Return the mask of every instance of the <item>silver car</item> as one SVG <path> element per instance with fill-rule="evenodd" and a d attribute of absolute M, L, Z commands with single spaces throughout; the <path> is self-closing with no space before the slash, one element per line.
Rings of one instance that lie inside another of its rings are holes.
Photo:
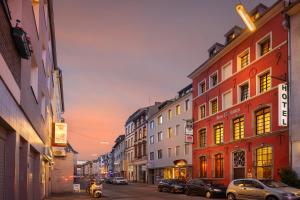
<path fill-rule="evenodd" d="M 256 179 L 237 179 L 233 181 L 229 184 L 229 185 L 226 192 L 226 195 L 229 200 L 243 199 L 268 200 L 300 200 L 300 190 L 289 186 L 283 183 L 270 180 L 265 180 L 261 181 Z"/>

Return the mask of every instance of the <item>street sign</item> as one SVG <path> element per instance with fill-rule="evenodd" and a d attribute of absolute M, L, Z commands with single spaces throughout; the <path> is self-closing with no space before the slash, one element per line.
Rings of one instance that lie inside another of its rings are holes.
<path fill-rule="evenodd" d="M 193 143 L 193 135 L 185 135 L 185 142 L 188 143 Z"/>
<path fill-rule="evenodd" d="M 67 124 L 65 123 L 54 123 L 54 133 L 53 142 L 53 146 L 67 146 Z"/>
<path fill-rule="evenodd" d="M 188 135 L 193 135 L 193 121 L 191 120 L 187 120 L 185 124 L 185 134 Z"/>

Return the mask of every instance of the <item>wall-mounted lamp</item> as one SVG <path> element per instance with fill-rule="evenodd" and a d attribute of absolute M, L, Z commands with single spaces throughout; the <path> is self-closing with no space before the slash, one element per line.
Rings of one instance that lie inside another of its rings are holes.
<path fill-rule="evenodd" d="M 240 3 L 236 5 L 236 10 L 239 15 L 242 19 L 245 24 L 251 32 L 254 32 L 256 29 L 256 27 L 254 23 L 251 19 L 249 15 L 244 6 Z"/>

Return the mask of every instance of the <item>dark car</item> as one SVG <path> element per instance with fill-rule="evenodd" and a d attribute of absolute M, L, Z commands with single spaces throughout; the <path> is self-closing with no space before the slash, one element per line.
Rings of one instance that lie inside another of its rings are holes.
<path fill-rule="evenodd" d="M 219 184 L 211 180 L 195 179 L 191 179 L 193 180 L 188 181 L 185 188 L 185 194 L 188 195 L 192 195 L 192 194 L 204 196 L 207 198 L 218 197 L 226 197 L 226 191 L 227 187 L 225 185 Z"/>
<path fill-rule="evenodd" d="M 185 186 L 186 182 L 184 180 L 172 179 L 163 179 L 159 182 L 158 187 L 158 191 L 161 192 L 165 192 L 180 193 L 184 193 Z"/>
<path fill-rule="evenodd" d="M 105 182 L 108 184 L 113 184 L 113 177 L 109 177 L 105 179 L 107 180 Z"/>

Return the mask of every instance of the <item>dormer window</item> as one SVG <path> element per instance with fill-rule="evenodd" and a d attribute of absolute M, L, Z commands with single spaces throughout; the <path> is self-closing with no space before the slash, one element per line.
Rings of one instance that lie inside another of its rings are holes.
<path fill-rule="evenodd" d="M 235 26 L 231 29 L 224 35 L 226 39 L 226 44 L 230 43 L 232 41 L 241 34 L 242 30 L 243 30 L 242 28 L 238 26 Z"/>
<path fill-rule="evenodd" d="M 210 76 L 210 88 L 215 87 L 217 85 L 218 81 L 218 79 L 217 72 L 214 73 L 214 74 Z"/>
<path fill-rule="evenodd" d="M 208 51 L 209 53 L 209 57 L 211 57 L 217 54 L 217 53 L 225 46 L 219 43 L 215 43 Z"/>
<path fill-rule="evenodd" d="M 250 12 L 251 19 L 255 22 L 256 21 L 265 13 L 268 8 L 268 7 L 261 3 L 259 4 L 252 10 Z"/>

